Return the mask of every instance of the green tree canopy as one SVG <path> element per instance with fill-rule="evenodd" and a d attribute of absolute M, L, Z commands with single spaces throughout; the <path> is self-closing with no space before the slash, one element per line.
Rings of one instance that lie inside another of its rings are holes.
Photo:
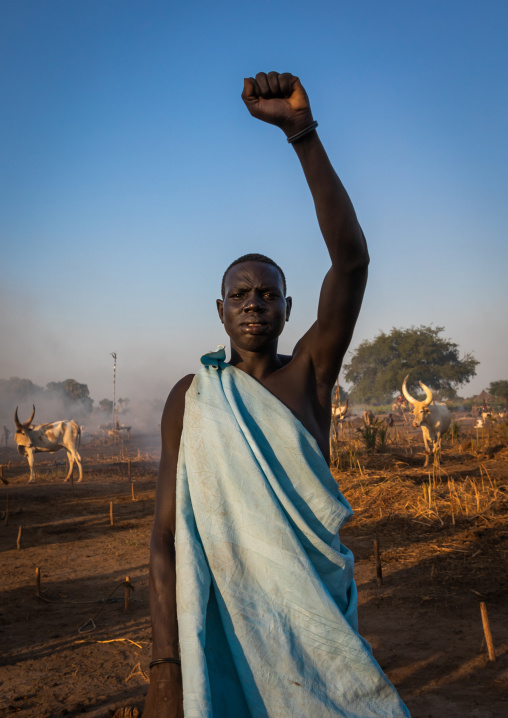
<path fill-rule="evenodd" d="M 488 388 L 488 391 L 492 396 L 501 398 L 505 400 L 507 406 L 508 408 L 508 380 L 498 380 L 491 383 Z"/>
<path fill-rule="evenodd" d="M 388 403 L 395 393 L 400 393 L 404 377 L 409 373 L 408 388 L 414 397 L 421 392 L 418 385 L 419 379 L 443 398 L 450 398 L 456 395 L 456 387 L 468 382 L 476 373 L 476 366 L 480 363 L 470 354 L 466 354 L 461 360 L 457 344 L 441 336 L 444 327 L 423 326 L 405 328 L 393 328 L 389 334 L 381 332 L 371 341 L 365 340 L 359 345 L 350 362 L 344 366 L 346 381 L 353 385 L 349 398 L 354 402 L 377 403 Z"/>

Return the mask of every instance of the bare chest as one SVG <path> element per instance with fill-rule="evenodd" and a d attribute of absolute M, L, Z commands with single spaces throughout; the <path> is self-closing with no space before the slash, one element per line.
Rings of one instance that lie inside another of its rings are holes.
<path fill-rule="evenodd" d="M 317 386 L 314 377 L 303 371 L 290 371 L 288 366 L 272 374 L 261 382 L 271 393 L 283 403 L 302 424 L 316 440 L 325 459 L 329 462 L 329 433 L 331 414 L 331 389 L 327 387 Z"/>

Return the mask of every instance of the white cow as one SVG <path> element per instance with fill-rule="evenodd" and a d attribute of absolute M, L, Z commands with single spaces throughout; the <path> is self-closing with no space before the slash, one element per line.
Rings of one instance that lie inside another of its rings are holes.
<path fill-rule="evenodd" d="M 340 404 L 333 409 L 333 413 L 337 422 L 341 423 L 345 420 L 348 410 L 348 399 L 346 399 L 346 402 L 344 406 L 341 406 Z"/>
<path fill-rule="evenodd" d="M 340 399 L 338 405 L 332 405 L 332 420 L 333 430 L 336 434 L 338 427 L 340 427 L 342 437 L 344 434 L 344 430 L 346 419 L 349 415 L 348 414 L 348 399 L 346 399 L 346 403 L 343 407 L 340 403 Z"/>
<path fill-rule="evenodd" d="M 406 385 L 409 375 L 407 375 L 404 380 L 402 387 L 402 391 L 404 396 L 410 404 L 414 407 L 413 412 L 414 416 L 413 427 L 421 427 L 425 446 L 426 457 L 424 466 L 428 467 L 431 449 L 434 455 L 434 461 L 439 464 L 441 448 L 441 437 L 449 428 L 451 421 L 451 414 L 446 404 L 433 402 L 433 398 L 432 391 L 420 381 L 419 383 L 426 395 L 425 401 L 416 401 L 408 392 Z"/>
<path fill-rule="evenodd" d="M 46 424 L 30 426 L 36 410 L 34 405 L 31 417 L 27 422 L 21 423 L 18 417 L 18 408 L 16 408 L 14 418 L 17 430 L 14 436 L 18 452 L 23 456 L 27 457 L 30 469 L 30 482 L 34 481 L 36 477 L 34 458 L 36 452 L 46 452 L 53 453 L 63 448 L 67 451 L 69 463 L 69 470 L 65 481 L 69 481 L 72 475 L 73 465 L 76 460 L 79 472 L 79 482 L 83 481 L 83 474 L 81 458 L 76 448 L 80 441 L 81 429 L 74 420 L 66 420 Z"/>

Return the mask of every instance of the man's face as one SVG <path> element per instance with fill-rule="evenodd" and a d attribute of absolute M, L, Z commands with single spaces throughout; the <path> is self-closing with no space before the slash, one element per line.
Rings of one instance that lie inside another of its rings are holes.
<path fill-rule="evenodd" d="M 226 275 L 224 300 L 217 300 L 218 312 L 233 346 L 250 351 L 260 351 L 277 339 L 289 317 L 291 306 L 291 298 L 284 296 L 283 280 L 279 271 L 270 264 L 250 260 L 233 266 Z"/>

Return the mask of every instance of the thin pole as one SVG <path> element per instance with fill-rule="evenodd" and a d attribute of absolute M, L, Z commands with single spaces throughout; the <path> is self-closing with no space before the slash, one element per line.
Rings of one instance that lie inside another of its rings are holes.
<path fill-rule="evenodd" d="M 110 501 L 110 525 L 112 526 L 114 525 L 113 508 L 113 501 Z"/>
<path fill-rule="evenodd" d="M 130 600 L 130 591 L 131 589 L 129 576 L 126 576 L 125 583 L 124 604 L 124 609 L 126 612 L 129 608 Z"/>
<path fill-rule="evenodd" d="M 483 602 L 480 603 L 482 621 L 484 633 L 488 649 L 489 661 L 495 661 L 495 651 L 488 616 L 486 604 Z"/>
<path fill-rule="evenodd" d="M 377 585 L 382 587 L 383 583 L 382 570 L 380 554 L 379 541 L 378 539 L 374 539 L 374 554 L 376 570 L 376 575 Z"/>
<path fill-rule="evenodd" d="M 116 416 L 115 412 L 116 398 L 116 372 L 117 352 L 110 352 L 111 356 L 112 356 L 114 361 L 113 368 L 113 405 L 112 416 L 113 428 L 116 428 Z"/>
<path fill-rule="evenodd" d="M 9 483 L 4 477 L 3 470 L 3 466 L 0 466 L 0 482 L 1 480 L 3 484 L 8 485 Z"/>

